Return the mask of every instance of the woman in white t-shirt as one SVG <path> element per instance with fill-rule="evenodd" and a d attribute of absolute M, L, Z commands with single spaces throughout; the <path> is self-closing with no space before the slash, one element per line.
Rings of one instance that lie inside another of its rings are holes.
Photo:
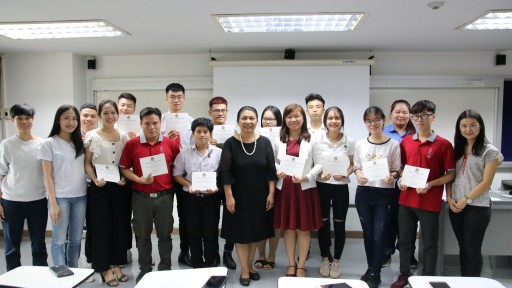
<path fill-rule="evenodd" d="M 323 163 L 334 160 L 335 162 L 342 163 L 342 168 L 346 174 L 337 174 L 324 170 L 317 179 L 317 185 L 322 213 L 323 227 L 318 230 L 318 241 L 320 248 L 321 255 L 323 259 L 320 269 L 320 274 L 324 277 L 339 278 L 340 274 L 340 260 L 345 243 L 345 222 L 349 205 L 349 195 L 348 184 L 350 181 L 348 177 L 353 171 L 353 158 L 355 147 L 355 141 L 343 133 L 341 131 L 345 123 L 343 112 L 339 107 L 334 106 L 327 109 L 324 114 L 323 119 L 323 123 L 328 132 L 317 135 L 317 148 L 313 153 L 313 161 L 316 163 Z M 334 243 L 334 255 L 332 255 L 330 250 L 331 244 L 331 205 L 333 213 L 333 224 L 335 236 Z"/>
<path fill-rule="evenodd" d="M 385 253 L 386 243 L 385 238 L 389 220 L 389 207 L 394 197 L 394 180 L 399 177 L 399 172 L 401 164 L 399 143 L 383 133 L 383 128 L 386 118 L 381 108 L 372 105 L 364 111 L 363 119 L 370 134 L 367 138 L 359 140 L 356 144 L 354 155 L 354 171 L 357 177 L 358 185 L 356 190 L 355 203 L 363 231 L 365 249 L 368 267 L 361 279 L 366 282 L 370 288 L 377 288 L 381 282 L 380 272 Z M 387 167 L 383 177 L 379 179 L 380 173 L 373 171 L 376 178 L 370 178 L 370 167 L 382 159 L 386 159 L 385 163 Z"/>
<path fill-rule="evenodd" d="M 130 209 L 128 199 L 125 195 L 129 193 L 125 187 L 125 178 L 118 173 L 118 165 L 124 146 L 129 139 L 128 135 L 114 128 L 118 118 L 118 108 L 115 102 L 111 100 L 102 100 L 98 106 L 98 112 L 101 122 L 100 127 L 87 133 L 84 144 L 85 148 L 85 168 L 87 175 L 91 178 L 90 203 L 92 208 L 90 217 L 92 222 L 91 240 L 92 244 L 92 268 L 96 271 L 101 273 L 102 280 L 109 286 L 116 286 L 121 282 L 125 282 L 129 279 L 121 270 L 119 266 L 127 263 L 126 251 L 128 246 L 127 227 L 124 223 L 129 219 L 126 211 Z M 120 177 L 117 183 L 109 179 L 103 179 L 104 175 L 99 175 L 99 170 L 111 170 Z"/>
<path fill-rule="evenodd" d="M 51 247 L 51 252 L 54 265 L 65 265 L 69 267 L 78 267 L 82 235 L 85 220 L 86 202 L 86 184 L 84 166 L 84 152 L 80 126 L 80 116 L 78 110 L 73 105 L 62 105 L 57 110 L 49 137 L 43 143 L 37 157 L 42 163 L 44 182 L 48 196 L 50 217 L 52 224 L 53 233 Z"/>

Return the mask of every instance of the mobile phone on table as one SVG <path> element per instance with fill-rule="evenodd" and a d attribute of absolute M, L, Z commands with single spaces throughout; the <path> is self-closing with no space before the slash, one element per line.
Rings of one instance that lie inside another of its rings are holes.
<path fill-rule="evenodd" d="M 446 282 L 442 281 L 430 281 L 429 284 L 430 284 L 432 288 L 450 288 L 450 287 Z"/>
<path fill-rule="evenodd" d="M 70 276 L 75 274 L 69 269 L 69 268 L 64 265 L 57 265 L 59 266 L 55 266 L 49 267 L 50 271 L 52 271 L 54 275 L 55 275 L 60 278 L 61 277 Z"/>
<path fill-rule="evenodd" d="M 203 286 L 202 288 L 222 288 L 226 284 L 228 277 L 229 276 L 215 275 L 213 276 L 211 276 Z"/>
<path fill-rule="evenodd" d="M 319 288 L 352 288 L 352 286 L 351 286 L 346 283 L 334 283 L 330 284 L 324 284 L 319 286 Z"/>

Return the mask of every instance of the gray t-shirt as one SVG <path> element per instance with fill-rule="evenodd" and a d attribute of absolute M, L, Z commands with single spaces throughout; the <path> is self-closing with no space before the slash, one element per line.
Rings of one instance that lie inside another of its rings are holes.
<path fill-rule="evenodd" d="M 458 201 L 471 192 L 473 188 L 483 180 L 483 174 L 486 164 L 499 158 L 502 162 L 503 156 L 497 148 L 490 144 L 486 144 L 484 151 L 481 156 L 477 156 L 470 154 L 457 160 L 456 165 L 456 174 L 452 189 L 452 198 L 457 201 Z M 491 203 L 489 192 L 489 187 L 486 192 L 474 199 L 470 205 L 485 207 L 489 207 Z"/>

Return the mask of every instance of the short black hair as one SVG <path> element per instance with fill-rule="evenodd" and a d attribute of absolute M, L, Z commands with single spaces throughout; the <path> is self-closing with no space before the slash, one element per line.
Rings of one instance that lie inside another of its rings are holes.
<path fill-rule="evenodd" d="M 159 109 L 155 107 L 144 107 L 140 112 L 140 121 L 142 121 L 143 117 L 151 115 L 153 115 L 153 114 L 158 116 L 161 121 L 162 114 L 160 110 L 161 109 Z"/>
<path fill-rule="evenodd" d="M 25 103 L 21 103 L 23 104 L 16 104 L 11 107 L 9 111 L 11 118 L 15 118 L 17 116 L 27 116 L 31 118 L 33 118 L 35 114 L 35 109 L 31 106 Z"/>
<path fill-rule="evenodd" d="M 206 127 L 209 131 L 211 133 L 212 133 L 214 126 L 212 120 L 208 118 L 201 117 L 193 120 L 193 121 L 191 124 L 191 129 L 194 134 L 196 128 L 202 126 L 202 127 Z"/>
<path fill-rule="evenodd" d="M 90 103 L 86 103 L 82 105 L 81 105 L 79 110 L 80 112 L 84 109 L 92 109 L 96 111 L 97 111 L 97 107 L 94 104 Z"/>
<path fill-rule="evenodd" d="M 435 114 L 436 110 L 436 106 L 432 101 L 428 100 L 419 100 L 411 107 L 410 112 L 412 114 L 418 114 L 426 110 L 428 112 Z"/>
<path fill-rule="evenodd" d="M 118 98 L 118 102 L 122 99 L 126 99 L 132 101 L 135 105 L 137 100 L 136 98 L 133 94 L 129 93 L 122 93 Z"/>
<path fill-rule="evenodd" d="M 310 101 L 317 100 L 318 100 L 322 102 L 324 107 L 325 105 L 325 101 L 321 95 L 314 93 L 310 93 L 310 94 L 306 96 L 305 100 L 306 106 Z"/>
<path fill-rule="evenodd" d="M 185 94 L 185 90 L 184 86 L 178 83 L 172 83 L 168 85 L 165 90 L 166 95 L 167 95 L 169 91 L 178 92 L 183 92 L 183 94 Z"/>

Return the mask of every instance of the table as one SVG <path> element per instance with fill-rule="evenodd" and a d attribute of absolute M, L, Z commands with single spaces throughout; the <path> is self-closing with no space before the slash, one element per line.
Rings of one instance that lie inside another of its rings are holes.
<path fill-rule="evenodd" d="M 211 276 L 216 275 L 227 276 L 227 267 L 215 267 L 214 268 L 186 269 L 150 272 L 143 277 L 135 287 L 138 288 L 152 288 L 165 286 L 166 287 L 181 288 L 179 287 L 188 288 L 201 288 Z"/>
<path fill-rule="evenodd" d="M 298 277 L 280 277 L 278 280 L 278 288 L 298 288 L 296 287 L 305 288 L 316 288 L 320 285 L 326 284 L 330 284 L 344 282 L 354 288 L 369 288 L 366 282 L 359 280 L 332 279 L 328 278 L 314 278 L 306 277 L 308 278 Z M 485 288 L 490 288 L 489 286 Z"/>
<path fill-rule="evenodd" d="M 453 277 L 431 276 L 412 276 L 408 278 L 411 288 L 432 288 L 429 282 L 432 281 L 443 281 L 447 283 L 451 288 L 473 288 L 471 287 L 480 288 L 506 288 L 502 284 L 495 280 L 487 278 L 479 277 Z"/>
<path fill-rule="evenodd" d="M 0 285 L 4 285 L 17 287 L 32 288 L 69 288 L 76 287 L 83 282 L 94 273 L 94 269 L 76 268 L 68 268 L 74 272 L 74 275 L 58 278 L 50 271 L 49 267 L 41 266 L 21 266 L 0 275 Z"/>
<path fill-rule="evenodd" d="M 510 230 L 510 219 L 512 219 L 512 198 L 508 197 L 508 190 L 507 195 L 497 192 L 490 192 L 492 199 L 492 213 L 491 220 L 487 229 L 482 246 L 482 255 L 501 255 L 508 256 L 512 255 L 512 242 L 507 239 L 503 238 L 503 233 Z M 443 275 L 444 267 L 444 255 L 459 255 L 459 247 L 449 219 L 448 212 L 449 207 L 445 200 L 443 201 L 440 215 L 439 226 L 439 230 L 438 253 L 436 269 L 436 275 Z M 422 249 L 422 242 L 421 240 L 418 249 L 421 253 Z"/>

